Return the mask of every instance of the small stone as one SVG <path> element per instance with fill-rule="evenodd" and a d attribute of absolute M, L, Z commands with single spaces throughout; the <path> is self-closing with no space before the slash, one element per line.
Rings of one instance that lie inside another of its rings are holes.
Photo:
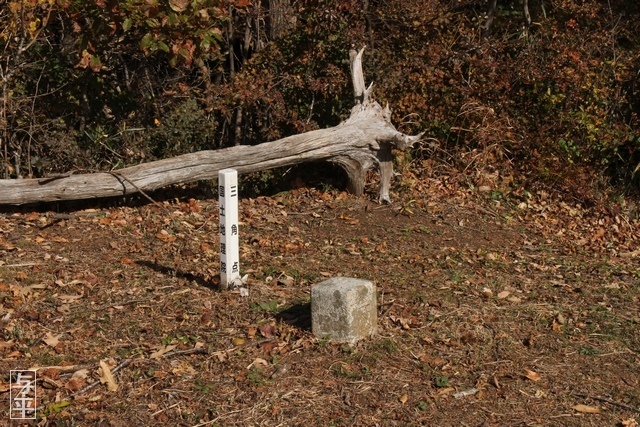
<path fill-rule="evenodd" d="M 315 336 L 319 338 L 328 337 L 331 341 L 352 343 L 376 333 L 377 323 L 376 289 L 372 281 L 343 277 L 335 277 L 324 281 L 312 287 L 311 294 L 312 330 Z"/>

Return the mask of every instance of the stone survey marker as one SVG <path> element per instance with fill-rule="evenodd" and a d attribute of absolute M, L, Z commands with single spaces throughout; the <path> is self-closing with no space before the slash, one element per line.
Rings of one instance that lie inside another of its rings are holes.
<path fill-rule="evenodd" d="M 377 327 L 377 316 L 376 289 L 374 283 L 368 280 L 343 277 L 335 277 L 312 286 L 311 293 L 312 330 L 318 338 L 329 337 L 331 341 L 353 343 L 376 333 Z"/>

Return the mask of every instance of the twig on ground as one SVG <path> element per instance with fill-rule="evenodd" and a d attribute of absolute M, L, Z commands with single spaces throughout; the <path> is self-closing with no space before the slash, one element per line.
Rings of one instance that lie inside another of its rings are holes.
<path fill-rule="evenodd" d="M 273 337 L 260 340 L 256 341 L 251 341 L 239 346 L 230 348 L 225 350 L 221 350 L 214 352 L 210 353 L 206 347 L 201 347 L 183 350 L 179 350 L 166 353 L 162 356 L 167 357 L 171 357 L 183 355 L 196 354 L 207 354 L 210 356 L 217 356 L 221 355 L 253 346 L 258 346 L 264 343 L 275 341 Z"/>
<path fill-rule="evenodd" d="M 590 399 L 607 403 L 616 406 L 635 412 L 640 413 L 640 408 L 632 406 L 610 399 L 603 397 L 590 395 L 585 393 L 573 392 L 572 394 L 575 396 Z"/>
<path fill-rule="evenodd" d="M 197 424 L 191 427 L 200 427 L 213 424 L 217 422 L 219 420 L 224 418 L 228 418 L 231 415 L 239 413 L 247 410 L 249 409 L 241 409 L 235 410 L 219 416 L 212 420 Z"/>
<path fill-rule="evenodd" d="M 35 262 L 28 262 L 24 263 L 14 264 L 4 265 L 0 265 L 2 267 L 10 268 L 13 267 L 25 267 L 32 266 L 41 265 L 41 263 Z"/>
<path fill-rule="evenodd" d="M 209 354 L 208 348 L 204 347 L 197 347 L 199 348 L 194 348 L 183 350 L 178 350 L 166 353 L 162 356 L 167 357 L 171 357 L 183 355 L 198 354 Z"/>
<path fill-rule="evenodd" d="M 381 318 L 385 317 L 388 313 L 394 306 L 396 302 L 395 298 L 394 300 L 387 302 L 386 304 L 390 305 L 380 313 L 380 318 Z"/>
<path fill-rule="evenodd" d="M 152 415 L 151 413 L 151 417 L 155 417 L 154 416 L 159 414 L 172 408 L 179 405 L 182 402 L 178 402 L 166 408 L 164 408 L 155 412 Z"/>
<path fill-rule="evenodd" d="M 58 365 L 46 366 L 36 366 L 29 368 L 32 370 L 42 371 L 43 370 L 54 369 L 58 371 L 62 375 L 68 373 L 77 371 L 81 369 L 86 369 L 91 368 L 94 364 L 75 364 L 77 365 L 62 366 Z"/>
<path fill-rule="evenodd" d="M 119 306 L 123 306 L 136 303 L 149 301 L 149 299 L 135 299 L 131 300 L 109 304 L 95 308 L 94 307 L 94 311 L 100 311 L 105 310 L 109 308 Z"/>

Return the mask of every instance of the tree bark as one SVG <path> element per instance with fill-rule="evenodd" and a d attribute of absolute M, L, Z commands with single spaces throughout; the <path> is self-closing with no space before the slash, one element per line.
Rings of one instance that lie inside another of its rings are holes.
<path fill-rule="evenodd" d="M 404 150 L 419 140 L 422 134 L 411 136 L 398 132 L 390 121 L 390 111 L 388 107 L 384 108 L 370 98 L 372 86 L 365 88 L 361 62 L 364 48 L 358 52 L 352 51 L 350 55 L 355 104 L 348 119 L 335 127 L 308 132 L 253 146 L 239 146 L 218 150 L 202 151 L 108 172 L 36 179 L 0 180 L 0 204 L 8 205 L 121 196 L 128 195 L 141 191 L 149 191 L 173 184 L 181 184 L 202 180 L 217 179 L 218 171 L 225 168 L 234 168 L 240 173 L 252 172 L 313 161 L 330 161 L 343 168 L 349 179 L 348 188 L 357 195 L 363 194 L 366 171 L 375 164 L 380 168 L 380 186 L 379 199 L 388 202 L 390 182 L 393 174 L 392 148 Z"/>

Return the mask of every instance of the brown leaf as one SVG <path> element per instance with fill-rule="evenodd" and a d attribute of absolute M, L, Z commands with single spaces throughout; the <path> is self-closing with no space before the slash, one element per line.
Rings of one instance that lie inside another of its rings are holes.
<path fill-rule="evenodd" d="M 188 362 L 184 361 L 177 366 L 178 367 L 173 368 L 171 372 L 176 375 L 183 375 L 194 376 L 198 373 L 197 372 Z"/>
<path fill-rule="evenodd" d="M 601 413 L 600 408 L 579 404 L 572 407 L 572 409 L 582 413 L 587 413 L 596 414 Z"/>
<path fill-rule="evenodd" d="M 246 342 L 246 340 L 244 338 L 240 337 L 236 337 L 232 338 L 232 344 L 235 346 L 240 346 L 245 344 Z"/>
<path fill-rule="evenodd" d="M 60 372 L 58 369 L 51 367 L 43 371 L 42 375 L 50 378 L 55 380 L 60 378 Z"/>
<path fill-rule="evenodd" d="M 408 395 L 407 394 L 403 394 L 400 398 L 401 399 L 399 399 L 402 404 L 405 404 L 406 403 L 408 399 Z"/>
<path fill-rule="evenodd" d="M 272 341 L 273 342 L 267 342 L 260 346 L 260 348 L 270 355 L 273 355 L 277 349 L 278 349 L 280 344 Z"/>
<path fill-rule="evenodd" d="M 283 275 L 285 276 L 283 277 L 278 278 L 278 283 L 282 286 L 289 287 L 294 285 L 295 283 L 295 281 L 293 277 L 287 275 Z M 297 245 L 296 248 L 297 250 Z"/>
<path fill-rule="evenodd" d="M 271 338 L 274 336 L 275 332 L 275 328 L 273 325 L 269 324 L 264 324 L 259 327 L 259 330 L 261 334 L 264 338 Z"/>
<path fill-rule="evenodd" d="M 523 370 L 525 371 L 524 376 L 529 379 L 533 381 L 538 381 L 541 379 L 541 375 L 539 373 L 532 371 L 528 369 Z"/>
<path fill-rule="evenodd" d="M 249 339 L 254 339 L 257 333 L 258 329 L 257 327 L 252 325 L 248 327 L 246 332 Z"/>
<path fill-rule="evenodd" d="M 59 295 L 58 298 L 66 302 L 72 302 L 81 299 L 84 295 L 80 294 L 82 295 Z"/>
<path fill-rule="evenodd" d="M 166 230 L 162 230 L 156 234 L 156 237 L 161 240 L 168 243 L 172 242 L 176 240 L 176 236 L 174 235 L 169 234 Z"/>
<path fill-rule="evenodd" d="M 171 351 L 177 347 L 176 345 L 165 345 L 161 347 L 161 348 L 150 355 L 150 358 L 154 359 L 158 359 L 164 355 L 165 354 Z"/>
<path fill-rule="evenodd" d="M 509 296 L 511 293 L 510 291 L 504 290 L 497 294 L 497 298 L 499 299 L 503 299 Z"/>
<path fill-rule="evenodd" d="M 118 391 L 118 386 L 111 372 L 111 370 L 104 360 L 99 361 L 100 366 L 99 371 L 100 378 L 100 382 L 104 384 L 106 383 L 107 387 L 109 391 Z"/>
<path fill-rule="evenodd" d="M 6 342 L 4 341 L 0 341 L 0 351 L 11 348 L 14 344 L 13 340 L 10 340 Z"/>
<path fill-rule="evenodd" d="M 86 378 L 89 373 L 88 369 L 81 369 L 76 371 L 72 374 L 72 378 L 77 379 L 86 379 Z"/>
<path fill-rule="evenodd" d="M 268 366 L 269 364 L 266 360 L 258 357 L 259 358 L 255 358 L 252 363 L 248 366 L 247 365 L 247 369 L 249 369 L 255 366 L 259 367 L 260 366 Z"/>
<path fill-rule="evenodd" d="M 86 384 L 86 380 L 81 378 L 71 378 L 67 383 L 67 388 L 71 391 L 75 391 L 79 390 Z"/>
<path fill-rule="evenodd" d="M 176 12 L 184 12 L 187 8 L 189 4 L 189 0 L 169 0 L 169 4 L 172 10 Z"/>
<path fill-rule="evenodd" d="M 43 339 L 44 342 L 48 345 L 52 347 L 56 347 L 59 342 L 59 338 L 63 335 L 59 335 L 55 336 L 50 332 L 49 331 Z"/>

